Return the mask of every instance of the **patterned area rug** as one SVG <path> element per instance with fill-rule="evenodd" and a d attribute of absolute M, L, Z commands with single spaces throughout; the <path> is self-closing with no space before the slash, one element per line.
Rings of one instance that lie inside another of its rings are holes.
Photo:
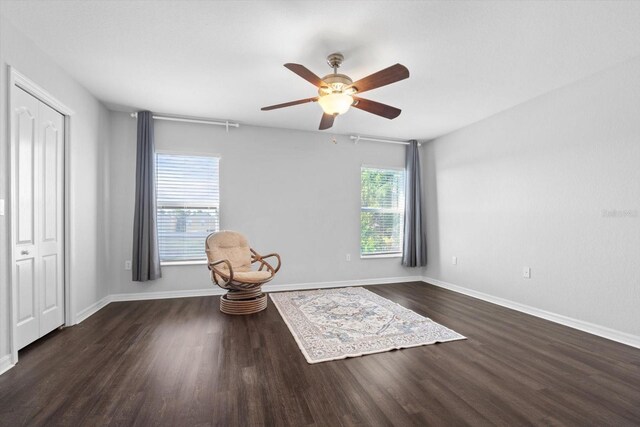
<path fill-rule="evenodd" d="M 417 346 L 464 339 L 465 337 L 435 322 L 361 287 L 342 288 L 274 293 L 269 294 L 299 346 L 309 364 Z"/>

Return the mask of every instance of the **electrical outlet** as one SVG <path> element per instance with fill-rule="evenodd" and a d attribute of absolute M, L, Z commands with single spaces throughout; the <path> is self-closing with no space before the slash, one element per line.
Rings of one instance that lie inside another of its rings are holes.
<path fill-rule="evenodd" d="M 457 258 L 458 257 L 454 256 L 452 258 L 452 263 L 453 265 L 457 265 Z"/>
<path fill-rule="evenodd" d="M 532 278 L 531 277 L 531 268 L 527 267 L 524 267 L 523 270 L 523 278 L 528 279 Z"/>
<path fill-rule="evenodd" d="M 351 256 L 350 254 L 346 254 L 346 261 L 349 262 L 351 261 Z"/>
<path fill-rule="evenodd" d="M 130 260 L 126 260 L 128 261 L 125 261 L 125 267 L 124 265 L 125 270 L 129 271 L 130 270 L 132 269 L 132 264 Z"/>

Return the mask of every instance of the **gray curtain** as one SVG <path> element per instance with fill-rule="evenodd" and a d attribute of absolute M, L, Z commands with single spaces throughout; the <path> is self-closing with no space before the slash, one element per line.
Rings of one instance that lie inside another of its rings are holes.
<path fill-rule="evenodd" d="M 404 239 L 402 263 L 404 266 L 415 267 L 426 266 L 427 262 L 427 254 L 425 226 L 423 219 L 423 212 L 420 153 L 417 141 L 412 140 L 406 148 L 406 152 L 405 169 L 406 173 L 405 186 L 405 206 Z"/>
<path fill-rule="evenodd" d="M 132 273 L 132 280 L 142 282 L 160 278 L 161 274 L 156 221 L 156 203 L 154 131 L 152 113 L 148 111 L 138 112 L 137 134 L 136 185 L 133 244 Z"/>

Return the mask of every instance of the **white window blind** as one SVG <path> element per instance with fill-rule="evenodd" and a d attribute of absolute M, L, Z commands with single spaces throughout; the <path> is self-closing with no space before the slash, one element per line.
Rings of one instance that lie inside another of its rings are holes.
<path fill-rule="evenodd" d="M 158 242 L 161 261 L 189 261 L 206 259 L 205 240 L 208 234 L 219 231 L 219 158 L 211 156 L 180 155 L 157 153 L 156 162 L 157 183 L 156 181 Z"/>
<path fill-rule="evenodd" d="M 369 167 L 362 167 L 361 172 L 361 256 L 402 254 L 403 241 L 405 190 L 405 175 L 404 170 L 389 169 Z"/>

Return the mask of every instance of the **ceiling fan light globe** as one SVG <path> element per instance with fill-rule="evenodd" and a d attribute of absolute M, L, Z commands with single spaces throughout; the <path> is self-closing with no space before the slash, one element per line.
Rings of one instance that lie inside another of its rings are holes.
<path fill-rule="evenodd" d="M 317 100 L 323 110 L 325 114 L 336 115 L 343 114 L 347 112 L 353 103 L 354 101 L 352 96 L 342 93 L 334 93 L 322 96 Z"/>

